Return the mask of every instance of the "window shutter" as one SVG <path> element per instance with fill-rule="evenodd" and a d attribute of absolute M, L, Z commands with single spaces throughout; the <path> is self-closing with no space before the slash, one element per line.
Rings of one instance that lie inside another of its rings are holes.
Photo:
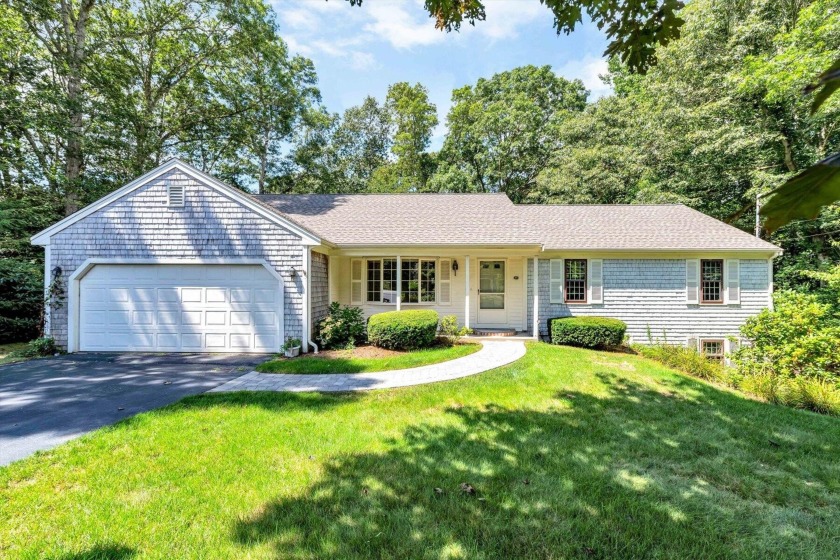
<path fill-rule="evenodd" d="M 588 264 L 589 268 L 588 273 L 589 291 L 589 295 L 588 299 L 590 303 L 597 304 L 603 303 L 603 259 L 589 259 Z"/>
<path fill-rule="evenodd" d="M 699 304 L 700 266 L 700 261 L 696 259 L 686 259 L 686 295 L 688 304 Z"/>
<path fill-rule="evenodd" d="M 351 304 L 362 305 L 363 293 L 363 259 L 351 259 Z"/>
<path fill-rule="evenodd" d="M 733 304 L 740 304 L 740 261 L 736 259 L 732 259 L 725 262 L 726 269 L 726 303 Z"/>
<path fill-rule="evenodd" d="M 451 304 L 451 259 L 439 259 L 438 282 L 438 294 L 440 304 Z"/>
<path fill-rule="evenodd" d="M 691 336 L 687 338 L 687 341 L 686 346 L 691 349 L 693 349 L 697 351 L 699 351 L 699 342 L 698 338 Z"/>
<path fill-rule="evenodd" d="M 564 263 L 563 259 L 550 259 L 550 303 L 563 303 L 563 289 Z"/>

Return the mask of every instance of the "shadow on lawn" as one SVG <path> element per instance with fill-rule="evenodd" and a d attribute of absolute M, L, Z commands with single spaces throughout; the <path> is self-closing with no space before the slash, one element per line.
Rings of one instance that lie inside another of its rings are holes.
<path fill-rule="evenodd" d="M 836 557 L 840 544 L 831 538 L 832 518 L 840 504 L 830 482 L 840 474 L 836 465 L 836 439 L 825 444 L 811 432 L 837 425 L 832 419 L 773 413 L 777 410 L 687 379 L 663 381 L 657 390 L 602 372 L 610 394 L 600 399 L 586 393 L 558 392 L 553 410 L 532 411 L 495 406 L 451 408 L 448 425 L 418 424 L 407 429 L 388 451 L 340 457 L 325 464 L 321 480 L 298 497 L 270 502 L 233 526 L 233 538 L 242 544 L 271 543 L 282 558 L 458 557 L 481 558 L 746 557 Z M 808 427 L 805 438 L 785 437 L 788 418 Z M 470 483 L 477 492 L 463 492 L 460 483 Z"/>
<path fill-rule="evenodd" d="M 84 551 L 53 557 L 53 560 L 128 560 L 136 555 L 136 550 L 117 544 L 103 544 L 96 545 Z"/>

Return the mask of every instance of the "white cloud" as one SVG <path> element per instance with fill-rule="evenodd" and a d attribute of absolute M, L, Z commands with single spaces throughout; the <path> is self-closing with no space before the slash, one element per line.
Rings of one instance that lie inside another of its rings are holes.
<path fill-rule="evenodd" d="M 362 71 L 374 69 L 378 67 L 375 57 L 371 53 L 358 51 L 354 51 L 350 53 L 350 63 L 351 67 L 357 70 Z"/>
<path fill-rule="evenodd" d="M 482 22 L 477 22 L 474 31 L 493 40 L 513 38 L 517 37 L 520 31 L 524 25 L 545 16 L 548 12 L 546 7 L 535 1 L 511 0 L 492 0 L 485 3 L 485 10 L 486 20 Z M 471 26 L 462 26 L 462 31 L 466 32 Z"/>
<path fill-rule="evenodd" d="M 371 34 L 372 38 L 384 40 L 399 49 L 405 49 L 437 43 L 445 39 L 444 33 L 434 28 L 434 22 L 428 17 L 422 17 L 424 13 L 422 5 L 415 2 L 408 4 L 402 2 L 396 3 L 381 0 L 377 3 L 365 4 L 363 7 L 372 20 L 363 26 L 363 30 Z"/>
<path fill-rule="evenodd" d="M 604 84 L 598 75 L 607 73 L 608 65 L 605 59 L 589 55 L 581 59 L 570 61 L 555 70 L 557 74 L 568 79 L 579 78 L 590 92 L 589 100 L 591 101 L 610 94 L 612 90 L 610 86 Z"/>

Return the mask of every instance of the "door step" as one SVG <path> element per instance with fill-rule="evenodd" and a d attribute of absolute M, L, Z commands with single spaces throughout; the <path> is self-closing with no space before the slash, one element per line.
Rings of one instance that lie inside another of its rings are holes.
<path fill-rule="evenodd" d="M 472 334 L 473 336 L 484 337 L 505 337 L 516 336 L 517 332 L 515 329 L 502 329 L 474 328 Z"/>

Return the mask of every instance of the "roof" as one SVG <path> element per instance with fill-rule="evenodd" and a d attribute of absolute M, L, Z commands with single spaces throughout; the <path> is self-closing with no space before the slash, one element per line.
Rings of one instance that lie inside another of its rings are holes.
<path fill-rule="evenodd" d="M 260 201 L 324 239 L 339 246 L 364 245 L 535 245 L 547 250 L 595 250 L 638 251 L 657 250 L 684 251 L 704 250 L 780 252 L 778 247 L 684 205 L 515 205 L 503 194 L 360 194 L 258 195 Z"/>
<path fill-rule="evenodd" d="M 459 245 L 476 244 L 499 245 L 541 245 L 539 231 L 532 225 L 517 218 L 516 206 L 503 194 L 357 194 L 261 195 L 256 198 L 325 239 L 337 245 Z"/>

